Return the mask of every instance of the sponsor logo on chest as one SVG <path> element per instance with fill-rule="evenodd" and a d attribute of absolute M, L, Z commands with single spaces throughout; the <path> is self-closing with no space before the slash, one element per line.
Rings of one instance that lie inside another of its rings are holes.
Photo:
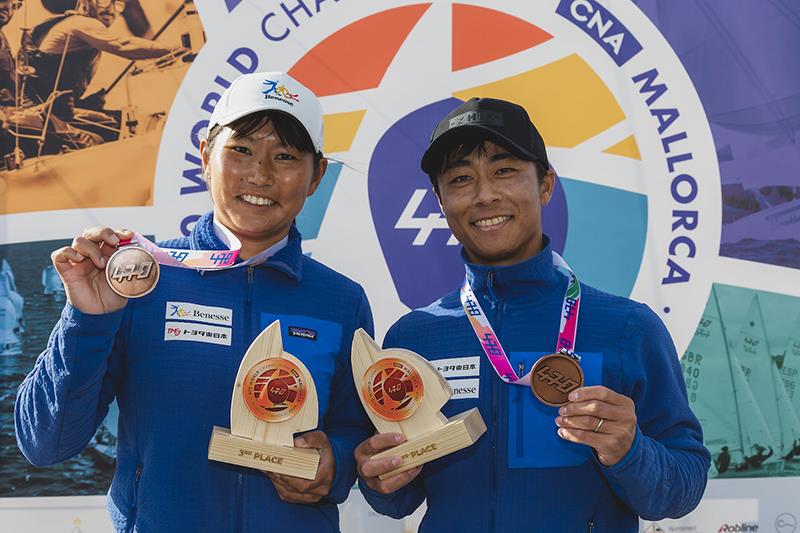
<path fill-rule="evenodd" d="M 447 381 L 453 390 L 453 394 L 450 400 L 467 399 L 474 399 L 479 397 L 480 356 L 470 356 L 466 357 L 449 358 L 431 361 L 438 371 Z"/>
<path fill-rule="evenodd" d="M 164 338 L 165 342 L 178 340 L 200 342 L 230 346 L 232 338 L 232 322 L 233 310 L 228 308 L 201 305 L 187 302 L 166 302 Z"/>
<path fill-rule="evenodd" d="M 231 328 L 185 322 L 181 322 L 167 321 L 165 324 L 164 341 L 191 341 L 208 343 L 229 346 L 231 345 L 232 332 Z"/>
<path fill-rule="evenodd" d="M 232 317 L 233 313 L 232 309 L 211 306 L 207 306 L 185 302 L 176 302 L 168 301 L 166 305 L 165 319 L 170 320 L 183 320 L 217 325 L 232 326 Z"/>

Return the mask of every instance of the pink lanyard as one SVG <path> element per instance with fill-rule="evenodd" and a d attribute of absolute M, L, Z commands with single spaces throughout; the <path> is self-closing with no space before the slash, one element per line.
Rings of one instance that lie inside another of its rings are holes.
<path fill-rule="evenodd" d="M 473 329 L 486 355 L 499 377 L 508 384 L 529 386 L 530 382 L 530 372 L 523 377 L 519 377 L 513 369 L 509 359 L 471 287 L 466 276 L 460 291 L 460 297 L 462 305 Z M 574 352 L 581 292 L 579 281 L 570 267 L 558 253 L 552 252 L 554 265 L 568 271 L 570 278 L 565 294 L 563 302 L 556 352 L 563 353 L 577 358 Z"/>
<path fill-rule="evenodd" d="M 241 243 L 237 237 L 225 227 L 220 225 L 219 227 L 224 235 L 223 242 L 229 250 L 199 250 L 164 248 L 160 247 L 136 231 L 132 239 L 120 241 L 120 246 L 133 244 L 142 248 L 151 254 L 156 261 L 161 265 L 202 270 L 219 270 L 234 266 L 236 267 L 245 266 L 251 262 L 255 257 L 239 263 L 235 264 L 241 248 Z"/>

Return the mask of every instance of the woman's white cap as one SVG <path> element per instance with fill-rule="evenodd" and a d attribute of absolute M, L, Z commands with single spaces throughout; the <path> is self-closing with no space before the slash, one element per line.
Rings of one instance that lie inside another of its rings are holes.
<path fill-rule="evenodd" d="M 308 133 L 317 152 L 321 152 L 323 147 L 323 118 L 321 104 L 314 93 L 284 72 L 259 72 L 240 76 L 225 90 L 215 107 L 210 119 L 209 130 L 218 124 L 225 126 L 240 118 L 253 113 L 266 110 L 274 110 L 283 112 L 292 116 L 302 124 Z"/>

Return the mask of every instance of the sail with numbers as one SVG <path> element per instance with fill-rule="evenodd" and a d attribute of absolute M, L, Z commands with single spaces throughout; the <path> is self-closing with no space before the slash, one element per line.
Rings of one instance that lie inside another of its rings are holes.
<path fill-rule="evenodd" d="M 800 436 L 800 422 L 787 392 L 766 334 L 763 316 L 758 297 L 754 295 L 739 334 L 739 348 L 740 362 L 777 447 L 773 449 L 776 457 L 785 457 L 791 453 Z"/>
<path fill-rule="evenodd" d="M 781 372 L 785 387 L 788 395 L 792 402 L 793 407 L 796 413 L 800 414 L 800 312 L 796 318 L 786 345 Z"/>
<path fill-rule="evenodd" d="M 773 437 L 752 391 L 736 353 L 727 341 L 727 333 L 721 318 L 715 288 L 712 288 L 712 294 L 690 344 L 681 361 L 690 404 L 703 429 L 705 445 L 716 459 L 726 447 L 730 458 L 730 467 L 724 472 L 719 472 L 712 466 L 711 477 L 723 477 L 736 474 L 736 465 L 741 465 L 757 446 L 774 447 Z M 757 475 L 751 470 L 748 475 Z"/>

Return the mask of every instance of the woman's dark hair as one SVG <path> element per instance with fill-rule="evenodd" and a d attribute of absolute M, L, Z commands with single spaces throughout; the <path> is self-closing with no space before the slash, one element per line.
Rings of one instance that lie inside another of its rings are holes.
<path fill-rule="evenodd" d="M 247 115 L 234 121 L 228 125 L 233 131 L 231 138 L 238 139 L 248 136 L 262 127 L 270 121 L 273 125 L 275 133 L 283 144 L 294 148 L 302 152 L 313 153 L 315 169 L 323 158 L 323 154 L 315 149 L 312 141 L 307 131 L 297 119 L 283 112 L 271 110 L 266 110 Z M 217 137 L 222 130 L 222 126 L 217 124 L 209 131 L 207 136 L 208 148 L 212 148 Z"/>
<path fill-rule="evenodd" d="M 437 179 L 438 175 L 444 173 L 450 166 L 474 153 L 479 156 L 486 154 L 486 142 L 492 142 L 515 156 L 517 151 L 509 144 L 485 131 L 475 129 L 449 139 L 443 139 L 444 143 L 436 155 L 437 159 L 433 168 L 437 169 L 436 174 L 428 174 L 436 194 L 439 190 Z M 535 166 L 539 183 L 541 184 L 547 171 L 544 165 L 538 161 L 532 161 Z"/>

